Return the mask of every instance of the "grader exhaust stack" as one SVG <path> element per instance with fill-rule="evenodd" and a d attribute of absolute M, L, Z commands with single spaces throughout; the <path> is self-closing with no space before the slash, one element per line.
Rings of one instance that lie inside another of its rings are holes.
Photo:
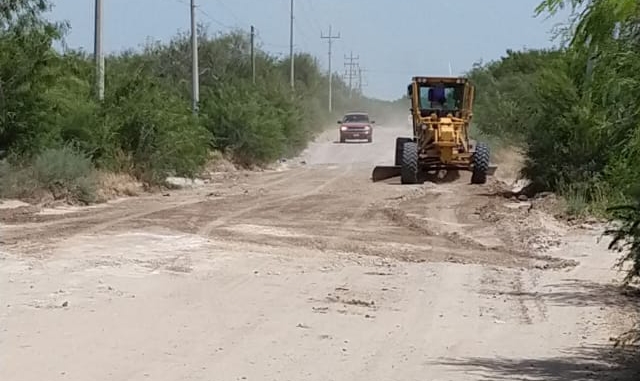
<path fill-rule="evenodd" d="M 402 184 L 415 184 L 420 182 L 421 175 L 425 172 L 443 170 L 468 170 L 472 172 L 471 182 L 475 184 L 485 184 L 487 176 L 493 175 L 497 167 L 490 164 L 490 152 L 487 144 L 469 139 L 469 132 L 475 88 L 466 78 L 456 77 L 414 77 L 408 88 L 408 95 L 411 100 L 411 110 L 413 122 L 413 137 L 400 137 L 396 139 L 395 162 L 393 166 L 377 166 L 372 173 L 372 181 L 379 181 L 400 175 Z"/>

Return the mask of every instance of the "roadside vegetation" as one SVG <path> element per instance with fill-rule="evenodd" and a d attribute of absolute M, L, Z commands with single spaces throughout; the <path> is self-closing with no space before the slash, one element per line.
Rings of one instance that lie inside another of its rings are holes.
<path fill-rule="evenodd" d="M 95 77 L 92 55 L 79 51 L 56 52 L 52 44 L 63 40 L 68 24 L 49 22 L 44 16 L 52 4 L 46 0 L 16 0 L 0 5 L 0 170 L 0 197 L 31 198 L 45 192 L 57 198 L 85 202 L 96 201 L 96 172 L 127 174 L 148 185 L 161 185 L 168 175 L 188 177 L 198 175 L 213 151 L 222 153 L 236 164 L 243 166 L 261 166 L 283 157 L 289 157 L 301 151 L 313 137 L 347 110 L 356 108 L 379 109 L 394 107 L 394 103 L 369 99 L 355 93 L 350 96 L 346 85 L 337 77 L 334 84 L 334 114 L 329 116 L 327 74 L 309 54 L 297 54 L 295 58 L 295 92 L 289 86 L 289 57 L 276 58 L 257 48 L 256 54 L 257 81 L 253 84 L 248 35 L 243 30 L 211 37 L 202 27 L 200 34 L 201 101 L 199 116 L 191 113 L 191 71 L 189 34 L 179 34 L 167 43 L 146 44 L 142 49 L 106 56 L 105 100 L 98 103 L 93 84 Z"/>
<path fill-rule="evenodd" d="M 619 265 L 627 270 L 626 284 L 640 280 L 640 35 L 639 31 L 640 5 L 636 0 L 544 0 L 536 10 L 539 15 L 553 14 L 566 7 L 574 10 L 574 15 L 568 22 L 568 27 L 557 36 L 563 43 L 560 48 L 551 50 L 508 51 L 500 60 L 477 65 L 469 72 L 478 87 L 475 127 L 482 133 L 500 139 L 501 143 L 520 147 L 525 159 L 522 176 L 532 181 L 528 192 L 552 191 L 564 197 L 572 214 L 606 217 L 615 226 L 607 233 L 615 238 L 610 248 L 623 253 Z M 639 341 L 640 334 L 626 336 L 629 341 Z"/>
<path fill-rule="evenodd" d="M 640 178 L 640 136 L 638 128 L 640 121 L 638 101 L 640 97 L 640 50 L 637 43 L 637 7 L 633 1 L 598 1 L 567 2 L 550 0 L 540 5 L 538 13 L 552 12 L 575 3 L 579 10 L 587 9 L 574 20 L 571 34 L 561 34 L 568 42 L 558 49 L 548 50 L 508 51 L 502 59 L 484 64 L 478 64 L 469 72 L 478 87 L 475 118 L 476 126 L 482 133 L 498 137 L 504 142 L 521 147 L 527 159 L 522 174 L 532 182 L 532 192 L 552 191 L 582 202 L 583 207 L 575 212 L 606 214 L 610 206 L 635 199 Z"/>

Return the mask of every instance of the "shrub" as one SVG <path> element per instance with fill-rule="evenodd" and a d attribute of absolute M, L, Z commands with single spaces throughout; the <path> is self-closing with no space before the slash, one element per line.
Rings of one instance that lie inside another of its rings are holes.
<path fill-rule="evenodd" d="M 56 149 L 50 148 L 35 156 L 32 161 L 25 165 L 11 164 L 5 160 L 0 167 L 0 193 L 1 197 L 28 199 L 35 197 L 40 191 L 45 191 L 51 194 L 55 200 L 62 200 L 86 203 L 95 202 L 96 188 L 96 179 L 93 165 L 90 159 L 84 154 L 76 149 L 69 146 Z"/>
<path fill-rule="evenodd" d="M 90 200 L 92 181 L 85 175 L 87 162 L 100 170 L 129 174 L 147 183 L 160 185 L 169 175 L 193 177 L 201 170 L 211 148 L 225 150 L 239 163 L 246 166 L 266 164 L 277 159 L 297 154 L 322 127 L 327 118 L 327 78 L 312 55 L 296 54 L 296 88 L 291 92 L 288 76 L 289 61 L 287 57 L 280 59 L 256 48 L 257 82 L 253 84 L 249 35 L 242 30 L 210 37 L 202 27 L 199 41 L 201 104 L 199 116 L 191 113 L 191 64 L 187 58 L 191 41 L 187 34 L 179 34 L 169 42 L 148 44 L 140 51 L 130 51 L 106 57 L 105 100 L 96 101 L 92 56 L 67 50 L 61 55 L 51 45 L 63 37 L 67 25 L 50 23 L 42 16 L 52 3 L 46 0 L 18 0 L 0 8 L 0 150 L 13 156 L 12 164 L 3 164 L 3 195 L 31 194 L 42 187 L 60 194 L 56 187 L 67 189 L 78 199 Z M 395 104 L 365 98 L 356 93 L 353 98 L 347 97 L 347 86 L 336 76 L 334 86 L 334 109 L 342 110 L 361 105 L 378 106 Z M 64 169 L 76 160 L 78 172 Z M 79 176 L 73 182 L 69 176 Z"/>

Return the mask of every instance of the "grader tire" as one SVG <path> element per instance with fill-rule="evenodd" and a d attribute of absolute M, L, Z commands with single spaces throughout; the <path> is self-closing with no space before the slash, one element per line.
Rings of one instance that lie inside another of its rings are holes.
<path fill-rule="evenodd" d="M 487 179 L 487 173 L 489 168 L 490 162 L 490 150 L 488 146 L 484 143 L 477 143 L 476 150 L 473 156 L 473 163 L 474 165 L 471 180 L 471 184 L 485 184 Z"/>
<path fill-rule="evenodd" d="M 418 179 L 419 169 L 418 165 L 419 160 L 418 153 L 418 148 L 417 143 L 411 141 L 404 143 L 402 151 L 401 176 L 401 184 L 414 184 L 418 183 Z"/>
<path fill-rule="evenodd" d="M 394 165 L 398 166 L 402 165 L 403 155 L 403 147 L 405 143 L 410 142 L 413 140 L 410 138 L 403 137 L 399 137 L 397 138 L 396 139 L 396 143 L 395 158 Z"/>

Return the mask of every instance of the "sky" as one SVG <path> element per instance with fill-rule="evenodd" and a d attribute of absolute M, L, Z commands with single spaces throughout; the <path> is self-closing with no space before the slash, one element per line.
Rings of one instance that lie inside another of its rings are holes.
<path fill-rule="evenodd" d="M 326 71 L 328 67 L 328 40 L 320 38 L 321 34 L 327 35 L 331 25 L 333 35 L 340 35 L 340 39 L 333 39 L 333 72 L 345 73 L 345 57 L 352 53 L 363 70 L 363 90 L 366 95 L 377 98 L 392 100 L 402 96 L 411 77 L 415 75 L 449 75 L 462 75 L 477 61 L 487 62 L 502 57 L 507 49 L 544 48 L 553 46 L 552 27 L 567 20 L 566 13 L 552 18 L 544 16 L 534 17 L 534 10 L 539 0 L 294 0 L 294 49 L 298 52 L 308 52 L 317 57 Z M 167 41 L 177 33 L 190 31 L 190 0 L 104 0 L 104 49 L 109 53 L 139 47 L 149 40 Z M 251 25 L 256 26 L 257 42 L 265 50 L 273 54 L 289 55 L 289 41 L 290 0 L 197 0 L 198 11 L 196 15 L 198 22 L 206 25 L 210 32 L 225 32 L 240 28 L 249 31 Z M 69 47 L 93 52 L 94 0 L 53 0 L 54 8 L 48 18 L 71 23 L 71 30 L 65 40 Z"/>

